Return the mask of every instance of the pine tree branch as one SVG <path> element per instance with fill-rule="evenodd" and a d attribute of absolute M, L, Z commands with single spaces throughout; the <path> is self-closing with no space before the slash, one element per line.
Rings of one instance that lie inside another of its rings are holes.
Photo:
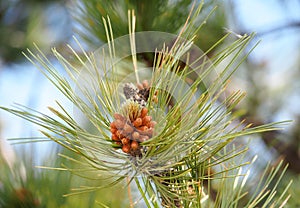
<path fill-rule="evenodd" d="M 270 35 L 274 33 L 280 32 L 291 29 L 300 29 L 300 20 L 299 22 L 295 21 L 296 22 L 290 22 L 290 23 L 279 26 L 276 27 L 268 30 L 260 31 L 257 32 L 257 35 L 262 36 L 266 35 Z"/>
<path fill-rule="evenodd" d="M 295 29 L 299 30 L 300 28 L 300 21 L 294 21 L 296 22 L 291 22 L 287 24 L 281 25 L 270 29 L 259 31 L 256 32 L 257 36 L 273 35 L 277 33 L 283 32 L 283 31 Z M 247 34 L 250 32 L 248 31 L 243 29 L 239 29 L 239 34 Z"/>

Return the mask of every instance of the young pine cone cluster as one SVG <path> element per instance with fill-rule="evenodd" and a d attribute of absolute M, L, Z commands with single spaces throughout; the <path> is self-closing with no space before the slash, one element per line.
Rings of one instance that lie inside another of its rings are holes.
<path fill-rule="evenodd" d="M 156 122 L 152 121 L 152 117 L 148 115 L 148 108 L 144 107 L 137 111 L 135 115 L 131 112 L 130 116 L 126 117 L 120 114 L 116 113 L 114 115 L 115 120 L 110 124 L 110 130 L 112 134 L 112 140 L 117 144 L 121 146 L 123 152 L 127 153 L 133 156 L 137 156 L 141 154 L 141 148 L 140 143 L 146 141 L 153 136 L 153 132 Z"/>

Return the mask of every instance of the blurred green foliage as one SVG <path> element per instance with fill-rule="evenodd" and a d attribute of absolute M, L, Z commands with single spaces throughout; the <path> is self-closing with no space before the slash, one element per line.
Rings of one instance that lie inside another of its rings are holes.
<path fill-rule="evenodd" d="M 31 47 L 34 42 L 45 48 L 49 48 L 49 44 L 54 44 L 49 40 L 54 39 L 53 34 L 54 30 L 58 30 L 54 24 L 56 24 L 47 22 L 49 18 L 54 16 L 58 12 L 63 12 L 64 5 L 61 0 L 4 0 L 0 2 L 0 60 L 4 63 L 12 63 L 24 60 L 24 57 L 21 52 Z M 56 46 L 60 41 L 64 42 L 71 33 L 70 27 L 70 23 L 66 23 L 64 29 L 67 30 L 60 34 L 60 37 L 55 40 Z M 57 14 L 63 19 L 67 14 Z M 52 12 L 52 16 L 48 14 Z M 57 11 L 58 7 L 61 10 Z"/>
<path fill-rule="evenodd" d="M 92 48 L 97 48 L 101 43 L 106 42 L 106 36 L 102 18 L 109 16 L 113 29 L 114 37 L 116 38 L 128 34 L 127 10 L 134 10 L 137 17 L 136 32 L 143 31 L 159 31 L 177 34 L 185 22 L 194 1 L 190 0 L 179 0 L 175 1 L 165 0 L 156 0 L 152 1 L 142 0 L 115 0 L 111 1 L 101 0 L 83 0 L 78 2 L 78 7 L 75 8 L 73 14 L 75 20 L 79 23 L 80 27 L 77 31 L 86 42 L 89 43 Z M 218 6 L 218 8 L 210 18 L 206 25 L 201 29 L 197 35 L 196 43 L 204 51 L 208 50 L 211 46 L 225 34 L 223 28 L 226 24 L 225 12 L 220 1 L 212 0 L 204 4 L 203 7 L 200 18 L 195 26 L 198 27 L 214 7 Z M 85 28 L 83 31 L 81 27 Z"/>
<path fill-rule="evenodd" d="M 119 207 L 126 206 L 127 202 L 125 197 L 127 190 L 125 185 L 120 184 L 113 187 L 108 187 L 95 192 L 71 196 L 63 196 L 72 192 L 71 189 L 80 187 L 81 186 L 104 186 L 107 182 L 96 180 L 88 180 L 70 173 L 69 171 L 36 168 L 33 161 L 38 157 L 33 151 L 30 155 L 28 152 L 20 154 L 13 153 L 15 157 L 5 157 L 6 151 L 0 149 L 0 207 L 6 208 L 33 208 L 35 207 L 39 208 L 46 207 L 44 208 L 59 207 L 63 208 L 76 207 L 99 207 L 97 201 L 102 203 L 110 207 Z M 52 148 L 52 153 L 49 155 L 45 155 L 46 161 L 43 162 L 42 166 L 52 168 L 59 167 L 63 164 L 67 164 L 68 168 L 72 169 L 76 169 L 80 168 L 80 165 L 67 161 L 64 157 L 59 157 L 57 153 L 63 154 L 78 160 L 78 156 L 65 150 L 63 152 L 51 144 Z M 93 177 L 92 175 L 84 177 Z"/>

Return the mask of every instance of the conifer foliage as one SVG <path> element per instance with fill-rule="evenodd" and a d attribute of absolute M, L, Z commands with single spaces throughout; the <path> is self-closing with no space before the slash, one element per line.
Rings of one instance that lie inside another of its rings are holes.
<path fill-rule="evenodd" d="M 247 158 L 247 145 L 239 145 L 235 141 L 242 137 L 279 128 L 286 122 L 274 123 L 253 127 L 244 124 L 233 110 L 244 96 L 244 92 L 236 91 L 224 98 L 224 93 L 231 75 L 248 55 L 244 53 L 254 35 L 241 35 L 208 58 L 207 54 L 219 45 L 230 39 L 234 35 L 227 33 L 218 42 L 205 52 L 201 52 L 194 44 L 195 38 L 203 24 L 197 25 L 204 2 L 197 4 L 191 4 L 191 10 L 177 35 L 168 34 L 162 40 L 160 33 L 135 33 L 136 25 L 140 18 L 134 15 L 140 11 L 128 10 L 129 34 L 115 39 L 113 34 L 114 28 L 110 18 L 116 18 L 116 13 L 109 14 L 103 21 L 104 33 L 108 43 L 94 52 L 87 53 L 76 38 L 78 51 L 69 46 L 74 58 L 71 62 L 55 49 L 52 50 L 54 56 L 67 73 L 61 74 L 55 65 L 37 48 L 28 50 L 24 55 L 31 61 L 74 106 L 74 111 L 70 112 L 60 103 L 49 108 L 51 115 L 21 106 L 13 108 L 0 107 L 7 111 L 40 126 L 44 136 L 76 154 L 81 159 L 69 158 L 70 162 L 78 162 L 85 167 L 78 170 L 66 167 L 66 171 L 83 176 L 87 175 L 91 171 L 105 174 L 109 179 L 104 186 L 81 186 L 70 194 L 77 194 L 97 191 L 124 181 L 129 189 L 134 183 L 140 194 L 134 201 L 129 200 L 131 208 L 142 202 L 148 207 L 283 207 L 288 198 L 287 189 L 279 196 L 276 191 L 276 187 L 283 175 L 285 168 L 280 164 L 276 167 L 267 169 L 264 175 L 257 182 L 257 186 L 249 191 L 247 183 L 251 177 L 250 171 L 255 159 Z M 151 50 L 142 50 L 138 47 L 151 44 Z M 154 60 L 145 59 L 150 53 Z M 94 31 L 90 21 L 89 27 Z M 97 11 L 102 14 L 101 7 Z M 87 120 L 84 124 L 79 120 Z M 270 188 L 271 183 L 277 184 Z M 180 1 L 182 5 L 186 1 Z"/>

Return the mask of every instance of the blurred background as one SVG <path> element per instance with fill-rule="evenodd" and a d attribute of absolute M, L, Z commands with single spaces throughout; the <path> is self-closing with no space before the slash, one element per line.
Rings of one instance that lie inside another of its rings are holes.
<path fill-rule="evenodd" d="M 207 50 L 229 30 L 241 35 L 256 32 L 252 46 L 259 40 L 260 43 L 237 72 L 233 76 L 228 91 L 241 89 L 247 93 L 246 97 L 236 110 L 246 110 L 244 117 L 249 124 L 258 125 L 275 121 L 294 120 L 284 130 L 265 133 L 256 137 L 252 143 L 250 149 L 261 158 L 258 169 L 264 169 L 267 162 L 277 163 L 280 159 L 284 159 L 289 166 L 284 182 L 294 179 L 294 183 L 290 191 L 292 195 L 287 207 L 300 207 L 300 126 L 300 0 L 232 0 L 222 1 L 206 0 L 202 15 L 204 19 L 211 9 L 218 7 L 197 36 L 196 43 L 203 51 Z M 44 53 L 49 54 L 52 46 L 63 52 L 66 44 L 73 44 L 72 36 L 75 35 L 84 45 L 87 50 L 92 51 L 106 42 L 102 21 L 102 16 L 109 15 L 111 19 L 115 38 L 128 33 L 127 16 L 127 9 L 135 9 L 137 13 L 137 31 L 151 30 L 162 31 L 176 34 L 185 21 L 191 6 L 191 1 L 170 1 L 157 0 L 153 1 L 121 0 L 108 1 L 100 0 L 83 0 L 79 1 L 57 0 L 0 0 L 0 105 L 9 107 L 15 103 L 21 104 L 42 112 L 56 100 L 64 101 L 62 97 L 43 76 L 21 53 L 28 48 L 33 48 L 36 43 Z M 41 171 L 33 167 L 37 165 L 59 166 L 64 163 L 64 159 L 56 156 L 62 150 L 50 142 L 39 144 L 23 144 L 11 145 L 10 138 L 37 137 L 41 136 L 35 126 L 8 113 L 0 110 L 0 207 L 9 204 L 13 207 L 18 207 L 16 199 L 26 201 L 29 207 L 68 207 L 78 203 L 78 197 L 63 198 L 61 195 L 68 193 L 71 187 L 88 182 L 64 172 Z M 128 202 L 122 197 L 128 193 L 124 188 L 117 187 L 119 200 L 113 199 L 109 192 L 90 195 L 85 195 L 86 201 L 81 199 L 82 207 L 93 207 L 98 196 L 110 207 L 120 207 Z"/>

